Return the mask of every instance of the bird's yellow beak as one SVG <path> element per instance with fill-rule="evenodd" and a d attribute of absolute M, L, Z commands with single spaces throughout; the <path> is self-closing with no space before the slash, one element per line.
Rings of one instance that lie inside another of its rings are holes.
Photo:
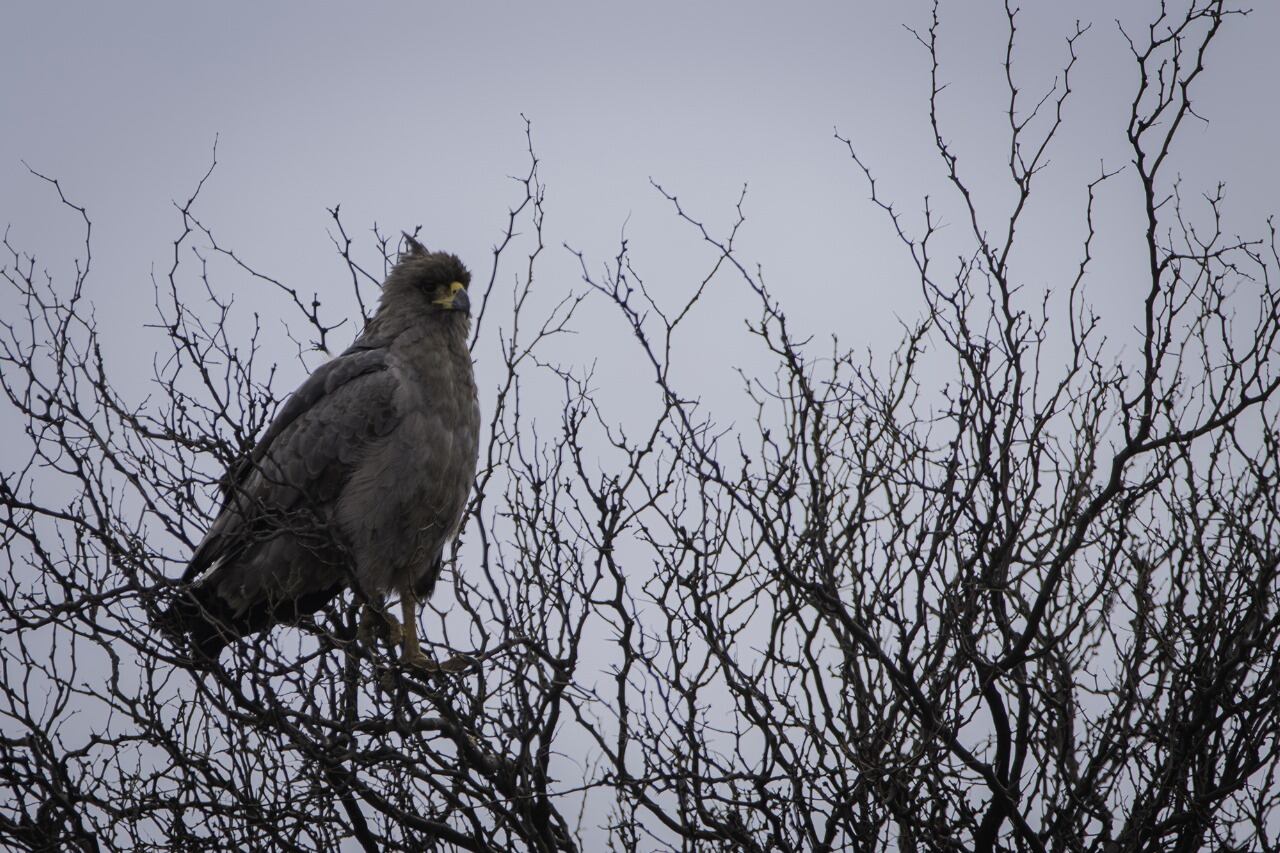
<path fill-rule="evenodd" d="M 444 308 L 458 310 L 469 310 L 469 300 L 466 293 L 465 287 L 462 283 L 454 281 L 450 284 L 448 294 L 438 299 L 433 300 L 433 304 L 437 305 Z"/>

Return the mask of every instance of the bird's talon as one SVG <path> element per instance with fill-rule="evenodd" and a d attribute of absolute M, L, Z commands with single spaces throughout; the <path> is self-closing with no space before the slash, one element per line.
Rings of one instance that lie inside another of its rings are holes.
<path fill-rule="evenodd" d="M 401 662 L 405 667 L 432 674 L 445 673 L 455 674 L 464 672 L 477 664 L 477 659 L 469 655 L 459 654 L 442 661 L 438 661 L 419 651 L 416 655 L 406 654 L 402 657 Z"/>
<path fill-rule="evenodd" d="M 469 655 L 463 654 L 458 654 L 437 665 L 441 671 L 452 673 L 460 673 L 469 669 L 478 663 L 477 659 Z"/>
<path fill-rule="evenodd" d="M 407 653 L 402 656 L 401 660 L 401 664 L 407 668 L 429 673 L 435 673 L 441 671 L 441 665 L 433 659 L 420 651 L 416 653 Z"/>

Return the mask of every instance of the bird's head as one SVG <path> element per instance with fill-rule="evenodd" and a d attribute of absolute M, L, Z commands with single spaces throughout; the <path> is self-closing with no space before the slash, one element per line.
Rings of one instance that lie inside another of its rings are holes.
<path fill-rule="evenodd" d="M 431 252 L 410 235 L 404 234 L 407 246 L 388 276 L 383 288 L 381 310 L 397 310 L 424 311 L 435 314 L 453 312 L 468 315 L 471 309 L 467 289 L 470 283 L 470 273 L 455 255 L 444 252 Z"/>

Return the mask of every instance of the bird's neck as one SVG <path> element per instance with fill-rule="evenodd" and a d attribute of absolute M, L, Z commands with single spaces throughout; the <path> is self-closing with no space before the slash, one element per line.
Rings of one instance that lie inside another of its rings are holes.
<path fill-rule="evenodd" d="M 459 311 L 434 311 L 426 313 L 415 313 L 378 311 L 370 320 L 355 343 L 367 347 L 379 347 L 390 346 L 399 338 L 407 334 L 415 338 L 424 334 L 434 336 L 444 341 L 450 350 L 460 348 L 465 353 L 470 329 L 470 316 Z"/>

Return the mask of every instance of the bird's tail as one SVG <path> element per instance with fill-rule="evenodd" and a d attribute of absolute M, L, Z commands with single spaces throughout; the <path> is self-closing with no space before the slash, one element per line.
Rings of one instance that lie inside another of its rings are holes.
<path fill-rule="evenodd" d="M 175 642 L 186 646 L 193 658 L 215 661 L 223 648 L 238 637 L 239 633 L 234 629 L 232 615 L 228 607 L 215 596 L 201 594 L 200 588 L 182 587 L 177 590 L 169 607 L 161 612 L 154 621 L 157 628 Z"/>

